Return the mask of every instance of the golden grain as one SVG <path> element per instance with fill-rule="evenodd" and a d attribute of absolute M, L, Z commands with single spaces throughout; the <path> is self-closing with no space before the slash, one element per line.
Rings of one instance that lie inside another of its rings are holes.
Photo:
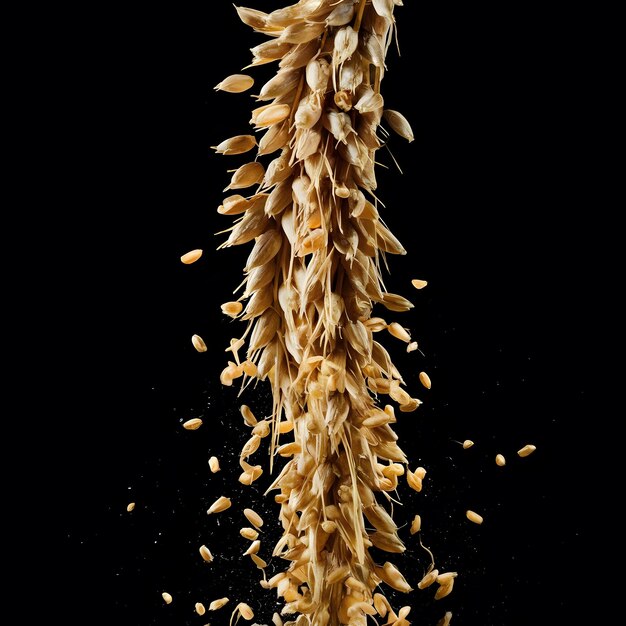
<path fill-rule="evenodd" d="M 265 569 L 268 565 L 266 561 L 261 558 L 256 554 L 250 554 L 250 556 L 252 560 L 259 569 Z"/>
<path fill-rule="evenodd" d="M 205 352 L 207 351 L 207 347 L 203 339 L 199 335 L 195 334 L 192 337 L 192 343 L 195 349 L 199 352 Z"/>
<path fill-rule="evenodd" d="M 501 454 L 497 454 L 495 458 L 495 461 L 498 466 L 502 467 L 506 465 L 506 461 L 505 457 Z"/>
<path fill-rule="evenodd" d="M 253 510 L 249 508 L 245 508 L 243 512 L 245 516 L 248 520 L 255 528 L 260 529 L 263 525 L 263 519 Z"/>
<path fill-rule="evenodd" d="M 183 423 L 183 428 L 187 430 L 196 430 L 200 428 L 201 427 L 203 423 L 202 419 L 198 418 L 193 418 L 188 420 Z"/>
<path fill-rule="evenodd" d="M 255 554 L 260 550 L 260 540 L 254 540 L 248 548 L 244 553 L 244 555 L 248 555 Z"/>
<path fill-rule="evenodd" d="M 216 153 L 226 155 L 235 155 L 244 153 L 254 148 L 257 144 L 255 137 L 251 135 L 240 135 L 238 136 L 232 137 L 223 141 L 216 146 L 212 146 Z"/>
<path fill-rule="evenodd" d="M 253 541 L 257 539 L 259 535 L 257 531 L 253 529 L 248 527 L 240 528 L 240 532 L 241 536 L 249 540 Z"/>
<path fill-rule="evenodd" d="M 180 259 L 183 264 L 191 264 L 199 260 L 203 253 L 203 249 L 196 249 L 188 252 L 181 256 Z"/>
<path fill-rule="evenodd" d="M 415 534 L 421 530 L 421 516 L 419 515 L 415 515 L 410 528 L 410 532 L 411 534 Z"/>
<path fill-rule="evenodd" d="M 419 375 L 419 379 L 423 386 L 427 389 L 431 389 L 432 384 L 430 378 L 427 373 L 422 371 Z"/>
<path fill-rule="evenodd" d="M 209 610 L 212 611 L 217 610 L 221 608 L 226 605 L 229 601 L 229 597 L 223 597 L 223 598 L 212 601 L 209 606 Z"/>
<path fill-rule="evenodd" d="M 219 513 L 231 507 L 232 503 L 230 499 L 222 496 L 216 500 L 210 507 L 207 511 L 207 514 Z"/>
<path fill-rule="evenodd" d="M 195 610 L 197 614 L 201 616 L 205 614 L 206 610 L 204 605 L 201 603 L 199 602 L 195 604 Z"/>
<path fill-rule="evenodd" d="M 421 590 L 426 588 L 433 584 L 437 579 L 439 573 L 437 569 L 433 569 L 424 576 L 420 581 L 417 586 Z"/>
<path fill-rule="evenodd" d="M 405 139 L 410 143 L 414 140 L 414 135 L 408 120 L 400 113 L 394 110 L 386 109 L 384 112 L 384 119 L 388 122 L 390 127 L 399 135 Z"/>
<path fill-rule="evenodd" d="M 254 613 L 251 607 L 247 604 L 242 602 L 237 605 L 237 609 L 242 617 L 247 620 L 252 620 L 254 616 Z"/>
<path fill-rule="evenodd" d="M 126 510 L 127 512 L 131 512 L 134 510 L 136 505 L 135 502 L 131 502 L 127 505 Z"/>
<path fill-rule="evenodd" d="M 214 559 L 210 551 L 207 547 L 206 545 L 202 545 L 199 549 L 199 551 L 202 557 L 206 562 L 211 563 Z"/>
<path fill-rule="evenodd" d="M 535 446 L 531 444 L 527 444 L 516 453 L 521 457 L 526 457 L 533 453 L 536 449 L 536 446 Z"/>
<path fill-rule="evenodd" d="M 450 578 L 445 584 L 440 586 L 437 590 L 434 597 L 435 600 L 439 600 L 447 596 L 452 592 L 454 584 L 454 578 Z"/>
<path fill-rule="evenodd" d="M 234 318 L 241 312 L 243 308 L 243 303 L 236 301 L 228 302 L 221 305 L 221 309 L 224 314 Z"/>
<path fill-rule="evenodd" d="M 254 79 L 248 75 L 242 74 L 236 74 L 228 76 L 214 87 L 215 90 L 220 90 L 232 93 L 241 93 L 251 88 L 254 83 Z"/>
<path fill-rule="evenodd" d="M 172 595 L 167 592 L 164 592 L 161 594 L 163 599 L 166 604 L 171 604 L 173 600 Z"/>
<path fill-rule="evenodd" d="M 483 517 L 473 511 L 469 510 L 466 511 L 466 516 L 468 520 L 472 522 L 480 525 L 483 521 Z"/>
<path fill-rule="evenodd" d="M 209 466 L 210 470 L 212 473 L 216 473 L 220 470 L 220 466 L 218 458 L 212 455 L 209 459 Z"/>
<path fill-rule="evenodd" d="M 474 442 L 473 441 L 468 439 L 463 442 L 462 446 L 464 449 L 468 449 L 472 447 L 474 444 Z"/>

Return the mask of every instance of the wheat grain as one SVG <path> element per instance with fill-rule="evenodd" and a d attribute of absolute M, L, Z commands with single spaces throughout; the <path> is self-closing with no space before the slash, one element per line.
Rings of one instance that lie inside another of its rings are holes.
<path fill-rule="evenodd" d="M 134 510 L 136 505 L 135 502 L 131 502 L 127 505 L 126 510 L 127 512 L 131 512 Z"/>
<path fill-rule="evenodd" d="M 202 419 L 198 418 L 193 418 L 184 422 L 183 425 L 184 429 L 189 430 L 195 430 L 199 429 L 202 425 L 203 423 Z"/>
<path fill-rule="evenodd" d="M 521 457 L 526 457 L 533 453 L 536 449 L 536 446 L 535 446 L 531 444 L 527 444 L 516 453 Z"/>
<path fill-rule="evenodd" d="M 217 610 L 221 608 L 226 605 L 229 601 L 229 597 L 224 597 L 219 599 L 218 599 L 211 602 L 209 606 L 209 610 L 212 611 Z"/>
<path fill-rule="evenodd" d="M 231 499 L 221 496 L 211 505 L 207 511 L 207 514 L 219 513 L 229 508 L 232 504 Z"/>
<path fill-rule="evenodd" d="M 173 599 L 172 595 L 167 592 L 164 592 L 161 594 L 163 599 L 166 604 L 171 604 L 173 600 Z"/>
<path fill-rule="evenodd" d="M 199 260 L 203 253 L 203 250 L 199 249 L 195 249 L 188 252 L 181 256 L 180 260 L 184 264 L 191 264 Z"/>
<path fill-rule="evenodd" d="M 466 511 L 466 516 L 468 520 L 472 522 L 480 525 L 483 521 L 483 517 L 473 511 L 469 510 Z"/>
<path fill-rule="evenodd" d="M 209 563 L 211 563 L 214 559 L 214 558 L 209 549 L 204 545 L 202 545 L 199 549 L 200 554 L 205 561 Z"/>
<path fill-rule="evenodd" d="M 194 347 L 197 351 L 202 353 L 207 351 L 207 347 L 203 339 L 199 335 L 195 334 L 192 337 L 192 343 Z"/>

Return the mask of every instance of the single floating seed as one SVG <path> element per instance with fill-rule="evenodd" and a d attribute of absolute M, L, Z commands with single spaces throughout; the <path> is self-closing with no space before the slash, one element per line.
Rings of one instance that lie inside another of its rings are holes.
<path fill-rule="evenodd" d="M 420 531 L 421 527 L 421 519 L 420 515 L 415 515 L 415 516 L 411 525 L 410 530 L 410 534 L 415 534 Z"/>
<path fill-rule="evenodd" d="M 173 599 L 171 595 L 167 592 L 164 592 L 161 594 L 163 599 L 166 604 L 171 604 L 171 603 Z"/>
<path fill-rule="evenodd" d="M 215 501 L 208 510 L 207 514 L 219 513 L 231 507 L 232 503 L 230 499 L 223 496 Z"/>
<path fill-rule="evenodd" d="M 446 584 L 441 586 L 438 588 L 434 598 L 435 600 L 439 600 L 447 596 L 452 592 L 454 584 L 454 578 L 451 578 Z"/>
<path fill-rule="evenodd" d="M 505 466 L 506 462 L 506 461 L 505 457 L 501 454 L 497 454 L 495 460 L 496 464 L 501 467 Z"/>
<path fill-rule="evenodd" d="M 236 74 L 228 76 L 213 88 L 217 91 L 225 91 L 231 93 L 241 93 L 251 88 L 254 83 L 254 79 L 248 75 L 242 74 Z"/>
<path fill-rule="evenodd" d="M 431 585 L 435 582 L 437 578 L 439 573 L 437 569 L 433 569 L 433 570 L 426 574 L 420 581 L 417 586 L 421 590 L 425 589 Z"/>
<path fill-rule="evenodd" d="M 428 285 L 427 281 L 417 279 L 413 279 L 411 282 L 413 286 L 417 289 L 422 289 Z"/>
<path fill-rule="evenodd" d="M 255 564 L 259 569 L 263 569 L 267 567 L 267 562 L 265 561 L 256 554 L 251 554 L 250 556 L 253 561 Z"/>
<path fill-rule="evenodd" d="M 407 345 L 407 353 L 409 353 L 417 350 L 418 348 L 418 343 L 415 341 L 411 342 Z"/>
<path fill-rule="evenodd" d="M 183 264 L 191 264 L 195 262 L 200 259 L 203 253 L 203 249 L 196 249 L 186 253 L 179 258 Z"/>
<path fill-rule="evenodd" d="M 252 542 L 248 549 L 244 552 L 244 556 L 247 555 L 257 554 L 260 549 L 260 546 L 261 542 L 257 539 Z"/>
<path fill-rule="evenodd" d="M 243 303 L 236 301 L 231 301 L 225 303 L 221 305 L 221 309 L 224 314 L 234 318 L 243 310 Z"/>
<path fill-rule="evenodd" d="M 395 337 L 407 343 L 411 342 L 410 341 L 410 335 L 406 329 L 396 322 L 392 322 L 392 323 L 388 325 L 387 329 L 390 334 Z"/>
<path fill-rule="evenodd" d="M 437 577 L 436 581 L 438 584 L 443 586 L 449 584 L 450 581 L 458 576 L 458 572 L 445 572 L 447 573 L 439 574 Z"/>
<path fill-rule="evenodd" d="M 521 457 L 526 457 L 533 453 L 536 449 L 536 446 L 535 446 L 531 444 L 527 444 L 516 453 Z"/>
<path fill-rule="evenodd" d="M 209 549 L 204 545 L 202 545 L 199 549 L 199 551 L 202 557 L 206 562 L 211 563 L 214 559 L 214 558 Z"/>
<path fill-rule="evenodd" d="M 202 426 L 203 422 L 201 419 L 197 418 L 193 418 L 183 423 L 183 427 L 187 430 L 196 430 Z"/>
<path fill-rule="evenodd" d="M 263 526 L 263 520 L 254 510 L 247 508 L 243 511 L 245 516 L 252 525 L 259 529 Z"/>
<path fill-rule="evenodd" d="M 246 539 L 253 541 L 257 539 L 259 535 L 257 531 L 253 529 L 248 527 L 243 527 L 245 528 L 240 529 L 240 535 Z"/>
<path fill-rule="evenodd" d="M 465 440 L 462 445 L 463 449 L 467 449 L 471 448 L 474 444 L 474 442 L 468 439 L 469 440 Z"/>
<path fill-rule="evenodd" d="M 466 511 L 466 516 L 468 520 L 472 522 L 480 525 L 483 521 L 483 517 L 473 511 L 469 510 Z"/>
<path fill-rule="evenodd" d="M 217 457 L 213 456 L 209 458 L 209 466 L 211 473 L 216 473 L 221 470 L 220 469 L 219 461 Z"/>
<path fill-rule="evenodd" d="M 203 604 L 199 602 L 195 604 L 195 610 L 197 614 L 201 616 L 205 614 L 206 610 Z"/>
<path fill-rule="evenodd" d="M 244 619 L 248 620 L 252 620 L 254 616 L 254 613 L 251 607 L 245 603 L 239 603 L 236 608 Z"/>
<path fill-rule="evenodd" d="M 136 505 L 135 502 L 132 502 L 127 505 L 126 510 L 128 512 L 132 512 L 135 508 Z"/>
<path fill-rule="evenodd" d="M 205 352 L 207 351 L 207 347 L 203 339 L 199 335 L 195 334 L 192 337 L 192 343 L 195 349 L 199 352 Z"/>
<path fill-rule="evenodd" d="M 432 386 L 431 380 L 428 375 L 424 372 L 420 372 L 419 377 L 419 379 L 423 386 L 428 389 L 431 389 L 431 384 Z"/>
<path fill-rule="evenodd" d="M 209 610 L 212 611 L 217 610 L 221 608 L 230 601 L 228 597 L 223 597 L 223 598 L 216 600 L 212 601 L 209 606 Z"/>

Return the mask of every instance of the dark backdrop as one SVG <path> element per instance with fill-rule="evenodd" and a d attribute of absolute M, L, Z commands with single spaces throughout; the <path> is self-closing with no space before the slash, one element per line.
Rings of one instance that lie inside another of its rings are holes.
<path fill-rule="evenodd" d="M 220 0 L 202 8 L 132 9 L 91 18 L 67 48 L 66 81 L 59 136 L 64 139 L 61 184 L 70 211 L 57 217 L 66 234 L 53 306 L 62 311 L 56 337 L 58 351 L 69 364 L 53 406 L 59 412 L 56 496 L 64 557 L 56 581 L 65 589 L 63 615 L 70 623 L 160 624 L 225 624 L 238 600 L 256 608 L 256 621 L 267 624 L 277 606 L 274 593 L 259 588 L 259 572 L 241 555 L 247 544 L 236 532 L 244 520 L 240 510 L 250 501 L 265 516 L 268 538 L 278 537 L 268 474 L 250 489 L 237 484 L 237 453 L 248 435 L 236 408 L 244 400 L 261 416 L 270 410 L 265 384 L 239 398 L 218 383 L 228 341 L 244 327 L 222 316 L 219 307 L 238 285 L 249 246 L 216 251 L 231 220 L 215 213 L 229 178 L 225 170 L 245 162 L 245 157 L 217 157 L 209 148 L 228 136 L 247 132 L 251 97 L 213 92 L 212 86 L 250 62 L 249 48 L 264 39 L 240 24 L 231 3 Z M 413 467 L 422 463 L 429 472 L 420 496 L 402 486 L 398 518 L 404 524 L 419 510 L 424 521 L 423 542 L 434 551 L 439 567 L 461 572 L 452 596 L 434 604 L 433 589 L 393 600 L 411 605 L 413 623 L 434 625 L 447 609 L 454 612 L 453 624 L 510 625 L 546 624 L 573 611 L 583 600 L 576 590 L 587 519 L 579 513 L 581 424 L 590 416 L 590 387 L 585 371 L 591 341 L 581 335 L 593 298 L 583 239 L 589 234 L 572 209 L 590 193 L 577 166 L 584 155 L 571 125 L 578 58 L 562 42 L 567 17 L 526 12 L 525 8 L 430 7 L 410 2 L 396 10 L 401 57 L 392 49 L 382 89 L 388 107 L 403 111 L 415 130 L 414 144 L 393 135 L 388 145 L 405 173 L 400 176 L 386 150 L 380 151 L 379 188 L 383 218 L 408 249 L 408 256 L 391 258 L 387 285 L 415 301 L 415 310 L 403 315 L 378 313 L 409 328 L 425 354 L 404 355 L 400 342 L 387 341 L 409 385 L 426 402 L 415 414 L 401 415 L 396 429 Z M 414 586 L 428 561 L 414 537 L 406 536 L 409 550 L 398 562 Z M 232 603 L 213 616 L 197 617 L 192 605 L 228 595 Z M 219 495 L 232 496 L 233 508 L 209 519 L 205 509 Z M 194 247 L 205 250 L 200 263 L 183 267 L 179 256 Z M 417 373 L 423 368 L 432 374 L 433 390 L 418 392 Z M 198 432 L 183 431 L 181 421 L 199 415 L 205 424 Z M 189 341 L 194 332 L 206 338 L 208 353 L 197 354 Z M 203 564 L 196 549 L 205 542 L 216 556 L 213 565 Z M 535 455 L 520 460 L 514 452 L 528 441 L 538 446 Z M 481 528 L 464 520 L 467 507 L 485 514 Z M 223 472 L 211 476 L 206 462 L 213 453 L 222 459 Z M 250 71 L 260 85 L 274 65 Z M 496 468 L 493 456 L 500 451 L 509 459 L 506 468 Z M 415 293 L 411 278 L 428 279 L 428 288 Z M 465 452 L 456 441 L 472 438 L 476 446 Z M 165 607 L 159 594 L 167 589 L 175 603 Z M 265 11 L 282 3 L 250 2 Z M 138 504 L 133 514 L 124 510 L 131 500 Z M 261 554 L 268 557 L 270 540 L 265 540 Z"/>

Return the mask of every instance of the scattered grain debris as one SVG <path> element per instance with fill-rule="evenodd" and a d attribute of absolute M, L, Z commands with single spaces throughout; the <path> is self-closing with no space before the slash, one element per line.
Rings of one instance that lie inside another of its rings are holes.
<path fill-rule="evenodd" d="M 212 611 L 217 610 L 221 608 L 226 605 L 229 601 L 229 597 L 223 597 L 223 598 L 212 601 L 209 606 L 209 610 Z"/>
<path fill-rule="evenodd" d="M 410 534 L 415 534 L 420 531 L 421 527 L 421 516 L 419 515 L 415 515 L 410 528 Z"/>
<path fill-rule="evenodd" d="M 472 447 L 474 444 L 474 442 L 473 441 L 468 439 L 463 442 L 462 446 L 464 449 L 468 449 Z"/>
<path fill-rule="evenodd" d="M 171 604 L 173 600 L 172 596 L 168 592 L 164 592 L 161 594 L 163 599 L 166 604 Z"/>
<path fill-rule="evenodd" d="M 211 563 L 214 559 L 214 558 L 210 551 L 207 547 L 206 545 L 202 545 L 199 549 L 199 551 L 202 557 L 206 562 Z"/>
<path fill-rule="evenodd" d="M 207 511 L 207 514 L 219 513 L 231 507 L 232 503 L 230 499 L 222 496 L 216 500 Z"/>
<path fill-rule="evenodd" d="M 203 253 L 203 249 L 196 249 L 188 252 L 181 256 L 180 259 L 183 264 L 191 264 L 199 260 Z"/>
<path fill-rule="evenodd" d="M 516 453 L 521 457 L 526 457 L 533 453 L 536 449 L 536 446 L 535 446 L 531 444 L 527 444 Z"/>
<path fill-rule="evenodd" d="M 218 458 L 214 456 L 211 456 L 209 460 L 209 466 L 211 473 L 216 473 L 221 470 Z"/>
<path fill-rule="evenodd" d="M 245 516 L 252 525 L 259 529 L 263 526 L 263 520 L 253 509 L 247 508 L 243 511 Z"/>
<path fill-rule="evenodd" d="M 193 418 L 183 423 L 183 427 L 187 430 L 196 430 L 202 426 L 203 422 L 200 418 Z"/>
<path fill-rule="evenodd" d="M 473 511 L 469 510 L 466 511 L 466 516 L 468 520 L 479 525 L 483 523 L 483 517 Z"/>
<path fill-rule="evenodd" d="M 418 348 L 418 343 L 417 341 L 413 341 L 408 344 L 406 349 L 407 353 L 409 353 L 417 350 Z"/>
<path fill-rule="evenodd" d="M 419 375 L 419 379 L 423 386 L 428 389 L 431 389 L 431 384 L 432 386 L 431 380 L 427 373 L 422 371 Z"/>
<path fill-rule="evenodd" d="M 422 289 L 427 286 L 428 282 L 424 280 L 417 279 L 413 279 L 411 282 L 413 286 L 417 289 Z"/>
<path fill-rule="evenodd" d="M 505 457 L 501 454 L 497 454 L 495 460 L 496 464 L 501 467 L 502 467 L 506 465 L 506 461 Z"/>
<path fill-rule="evenodd" d="M 204 605 L 203 604 L 203 603 L 199 602 L 195 603 L 195 610 L 197 614 L 201 616 L 205 614 L 206 610 Z"/>
<path fill-rule="evenodd" d="M 195 334 L 192 337 L 192 343 L 195 349 L 199 352 L 206 352 L 207 348 L 206 344 L 203 339 L 199 335 Z"/>
<path fill-rule="evenodd" d="M 135 508 L 136 504 L 135 502 L 131 502 L 127 505 L 126 510 L 128 512 L 132 512 Z"/>

